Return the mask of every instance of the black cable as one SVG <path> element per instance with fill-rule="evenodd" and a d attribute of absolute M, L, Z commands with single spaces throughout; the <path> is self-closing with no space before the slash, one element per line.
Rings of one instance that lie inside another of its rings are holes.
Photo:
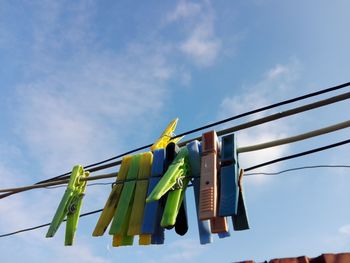
<path fill-rule="evenodd" d="M 296 158 L 314 153 L 337 147 L 342 145 L 350 143 L 350 139 L 346 139 L 348 140 L 341 141 L 337 143 L 336 143 L 321 147 L 310 150 L 295 154 L 276 159 L 266 162 L 260 164 L 244 169 L 245 171 L 249 171 L 275 163 L 288 160 L 291 159 Z"/>
<path fill-rule="evenodd" d="M 104 183 L 95 183 L 87 184 L 87 187 L 92 186 L 99 186 L 108 185 L 112 185 L 115 183 L 113 182 L 108 182 Z M 44 187 L 42 188 L 48 189 L 52 189 L 64 187 L 67 187 L 67 184 L 61 184 L 63 185 L 50 186 Z"/>
<path fill-rule="evenodd" d="M 209 128 L 231 121 L 237 119 L 244 117 L 280 106 L 289 104 L 298 101 L 330 92 L 344 88 L 350 86 L 350 82 L 349 82 L 321 90 L 286 100 L 266 106 L 259 108 L 243 113 L 227 118 L 223 120 L 212 123 L 177 135 L 173 138 L 175 138 L 187 135 Z M 137 148 L 116 156 L 110 158 L 105 160 L 88 165 L 83 167 L 86 169 L 114 160 L 135 152 L 146 149 L 152 146 L 154 144 L 148 144 L 148 145 Z M 48 182 L 65 176 L 70 175 L 71 172 L 68 172 L 36 183 L 37 184 Z"/>
<path fill-rule="evenodd" d="M 245 173 L 244 176 L 264 175 L 277 175 L 288 172 L 294 171 L 307 169 L 324 168 L 350 168 L 350 165 L 315 165 L 311 166 L 305 166 L 292 168 L 276 172 L 263 172 L 249 173 Z"/>
<path fill-rule="evenodd" d="M 37 226 L 16 231 L 9 233 L 1 235 L 0 234 L 0 238 L 17 234 L 24 232 L 26 232 L 41 228 L 48 226 L 50 226 L 51 223 L 47 223 L 45 224 L 44 224 Z M 97 213 L 101 212 L 104 209 L 98 209 L 93 211 L 81 214 L 79 217 L 83 217 Z M 65 219 L 62 221 L 64 222 L 67 220 Z"/>

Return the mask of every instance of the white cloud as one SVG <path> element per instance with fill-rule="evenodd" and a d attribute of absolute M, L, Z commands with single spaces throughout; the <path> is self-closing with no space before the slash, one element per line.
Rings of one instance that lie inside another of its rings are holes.
<path fill-rule="evenodd" d="M 176 7 L 175 10 L 170 13 L 166 16 L 166 21 L 168 22 L 172 22 L 177 21 L 180 19 L 196 16 L 201 10 L 202 8 L 200 4 L 196 3 L 189 2 L 185 1 L 180 1 Z"/>
<path fill-rule="evenodd" d="M 262 80 L 248 87 L 243 87 L 239 95 L 224 98 L 220 106 L 219 113 L 219 117 L 222 118 L 245 112 L 249 110 L 265 106 L 278 100 L 281 96 L 285 96 L 286 92 L 293 87 L 293 83 L 297 78 L 299 68 L 299 64 L 295 60 L 290 63 L 285 65 L 278 65 L 267 71 Z M 262 143 L 286 137 L 292 130 L 287 121 L 264 124 L 253 128 L 237 132 L 238 143 L 240 147 Z M 240 154 L 240 162 L 243 168 L 248 167 L 283 156 L 288 152 L 288 146 L 286 145 L 248 153 L 244 153 Z M 265 111 L 247 118 L 246 121 L 256 119 L 267 115 L 272 111 Z M 275 164 L 274 171 L 278 166 L 280 164 Z"/>
<path fill-rule="evenodd" d="M 276 66 L 268 71 L 267 75 L 268 79 L 274 79 L 282 75 L 283 74 L 288 74 L 289 72 L 287 67 L 282 65 L 276 65 Z"/>
<path fill-rule="evenodd" d="M 340 227 L 338 231 L 340 231 L 338 232 L 344 235 L 349 236 L 350 236 L 350 224 L 346 224 L 348 225 L 344 225 Z"/>
<path fill-rule="evenodd" d="M 180 1 L 172 12 L 167 15 L 166 18 L 167 23 L 181 22 L 185 25 L 184 27 L 186 36 L 178 45 L 178 49 L 198 66 L 203 67 L 211 66 L 216 61 L 221 49 L 221 40 L 216 36 L 214 28 L 214 20 L 215 18 L 214 11 L 209 2 L 198 3 L 194 3 L 186 1 Z"/>
<path fill-rule="evenodd" d="M 74 247 L 65 247 L 61 245 L 62 246 L 57 246 L 55 249 L 55 254 L 56 256 L 52 258 L 51 262 L 55 263 L 57 262 L 58 263 L 63 261 L 67 263 L 76 263 L 78 258 L 80 262 L 89 263 L 106 263 L 111 262 L 110 260 L 97 256 L 92 253 L 92 249 L 89 246 L 85 245 L 74 245 Z"/>
<path fill-rule="evenodd" d="M 217 57 L 220 50 L 221 45 L 219 40 L 213 37 L 213 32 L 211 28 L 211 24 L 207 22 L 199 25 L 195 28 L 191 34 L 180 46 L 180 50 L 193 59 L 196 64 L 202 66 L 211 66 Z"/>
<path fill-rule="evenodd" d="M 171 247 L 171 252 L 167 254 L 166 261 L 184 261 L 193 262 L 197 256 L 198 256 L 206 250 L 206 247 L 203 246 L 197 243 L 199 242 L 191 239 L 181 239 L 183 240 L 174 241 L 173 243 L 169 244 L 170 249 Z"/>
<path fill-rule="evenodd" d="M 61 4 L 46 2 L 38 4 L 38 9 L 42 11 L 37 19 L 40 23 L 35 24 L 35 37 L 33 41 L 33 48 L 36 52 L 34 62 L 27 68 L 30 77 L 22 84 L 17 87 L 17 97 L 15 103 L 17 110 L 13 115 L 16 120 L 16 127 L 17 133 L 36 159 L 40 162 L 45 171 L 60 171 L 77 163 L 88 163 L 120 151 L 129 144 L 120 138 L 131 138 L 137 134 L 142 136 L 138 130 L 139 127 L 150 128 L 150 119 L 156 119 L 158 114 L 167 98 L 166 83 L 175 74 L 166 55 L 168 51 L 166 45 L 154 43 L 131 43 L 124 49 L 117 53 L 113 53 L 95 48 L 98 44 L 93 42 L 94 36 L 90 31 L 92 11 L 90 3 L 81 2 L 70 4 L 66 7 Z M 80 51 L 67 57 L 61 57 L 61 50 L 74 50 L 78 46 Z M 69 14 L 62 25 L 61 19 L 64 12 Z M 83 51 L 89 49 L 89 54 Z M 69 22 L 69 26 L 64 24 Z"/>

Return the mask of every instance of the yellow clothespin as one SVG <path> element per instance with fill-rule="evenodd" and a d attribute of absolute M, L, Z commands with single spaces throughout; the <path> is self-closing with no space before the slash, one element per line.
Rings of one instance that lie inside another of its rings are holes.
<path fill-rule="evenodd" d="M 146 198 L 149 183 L 148 179 L 151 174 L 151 168 L 152 164 L 153 156 L 151 152 L 147 152 L 142 154 L 138 176 L 138 180 L 136 184 L 134 198 L 132 207 L 132 211 L 130 217 L 127 235 L 130 236 L 140 235 L 140 239 L 139 244 L 146 244 L 151 242 L 150 237 L 146 237 L 142 234 L 141 230 L 144 217 L 145 200 Z"/>
<path fill-rule="evenodd" d="M 172 139 L 173 135 L 174 136 L 176 135 L 173 133 L 176 128 L 178 120 L 178 118 L 176 118 L 170 122 L 162 134 L 156 142 L 151 146 L 151 150 L 153 151 L 157 149 L 166 148 L 167 144 L 171 142 L 177 143 L 179 141 L 183 138 L 183 136 L 176 138 Z"/>
<path fill-rule="evenodd" d="M 106 230 L 108 226 L 112 220 L 113 217 L 118 204 L 119 199 L 123 188 L 123 183 L 119 184 L 118 183 L 113 186 L 113 187 L 108 199 L 100 216 L 93 233 L 92 235 L 95 236 L 102 236 Z M 129 169 L 132 157 L 133 156 L 125 156 L 122 160 L 121 166 L 117 176 L 116 182 L 125 180 L 126 177 Z"/>
<path fill-rule="evenodd" d="M 144 209 L 145 203 L 143 203 L 143 207 L 139 209 L 135 209 L 136 204 L 134 201 L 134 206 L 130 224 L 129 226 L 128 235 L 135 235 L 140 234 L 139 245 L 147 245 L 151 244 L 151 234 L 142 233 L 141 229 Z M 157 141 L 151 146 L 151 150 L 154 151 L 158 149 L 166 148 L 167 145 L 171 142 L 175 143 L 181 140 L 184 136 L 172 139 L 175 134 L 173 133 L 177 126 L 178 118 L 176 118 L 170 122 Z M 137 183 L 139 186 L 139 190 L 136 192 L 135 199 L 140 200 L 136 202 L 141 202 L 141 195 L 143 200 L 145 200 L 147 194 L 147 190 L 149 181 L 143 182 L 142 181 Z M 136 198 L 137 194 L 140 198 Z M 148 168 L 151 169 L 151 164 Z M 150 170 L 148 175 L 150 177 Z M 115 240 L 116 243 L 120 241 Z M 134 224 L 137 227 L 133 227 Z M 142 209 L 142 214 L 140 210 Z"/>

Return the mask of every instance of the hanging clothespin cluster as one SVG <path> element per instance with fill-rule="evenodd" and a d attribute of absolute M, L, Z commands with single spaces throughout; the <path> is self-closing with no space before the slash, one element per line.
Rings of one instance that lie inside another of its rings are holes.
<path fill-rule="evenodd" d="M 221 143 L 214 131 L 203 133 L 202 142 L 194 141 L 181 148 L 176 144 L 181 138 L 173 138 L 178 119 L 174 119 L 167 127 L 160 137 L 151 147 L 151 151 L 129 156 L 125 156 L 122 160 L 116 181 L 107 200 L 92 234 L 94 236 L 102 236 L 110 224 L 109 234 L 113 236 L 113 247 L 133 245 L 135 236 L 139 236 L 138 245 L 163 244 L 165 237 L 165 229 L 169 230 L 174 228 L 176 233 L 182 236 L 188 232 L 188 217 L 186 203 L 186 190 L 191 181 L 195 199 L 200 244 L 212 243 L 213 239 L 212 234 L 218 234 L 219 238 L 224 238 L 230 236 L 228 218 L 231 217 L 234 230 L 243 230 L 249 228 L 242 187 L 243 170 L 239 168 L 236 140 L 234 134 L 223 137 Z M 67 216 L 66 238 L 65 245 L 72 245 L 79 216 L 82 198 L 86 187 L 86 182 L 80 179 L 89 175 L 80 165 L 73 168 L 68 187 L 51 224 L 47 237 L 52 237 L 65 217 Z"/>

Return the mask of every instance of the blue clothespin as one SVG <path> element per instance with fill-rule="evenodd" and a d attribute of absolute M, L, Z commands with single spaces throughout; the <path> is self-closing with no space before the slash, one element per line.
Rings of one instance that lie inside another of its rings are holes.
<path fill-rule="evenodd" d="M 196 207 L 196 211 L 198 227 L 200 242 L 201 244 L 205 244 L 212 243 L 213 239 L 211 235 L 210 228 L 209 220 L 199 220 L 199 201 L 200 181 L 200 177 L 199 179 L 200 173 L 200 143 L 196 140 L 186 145 L 189 152 L 189 159 L 191 171 L 191 176 L 193 177 L 192 182 L 194 193 Z"/>
<path fill-rule="evenodd" d="M 234 134 L 231 134 L 223 137 L 222 138 L 221 160 L 220 187 L 219 215 L 220 216 L 232 216 L 237 214 L 239 192 L 238 181 L 238 163 L 236 147 L 236 142 Z"/>
<path fill-rule="evenodd" d="M 145 208 L 144 215 L 144 219 L 142 227 L 142 233 L 152 234 L 151 243 L 154 244 L 164 244 L 164 229 L 160 225 L 161 218 L 163 211 L 160 201 L 153 201 L 155 202 L 146 203 Z M 151 193 L 161 178 L 164 172 L 165 149 L 159 149 L 154 151 L 153 155 L 153 159 L 152 170 L 148 188 L 147 197 Z"/>

